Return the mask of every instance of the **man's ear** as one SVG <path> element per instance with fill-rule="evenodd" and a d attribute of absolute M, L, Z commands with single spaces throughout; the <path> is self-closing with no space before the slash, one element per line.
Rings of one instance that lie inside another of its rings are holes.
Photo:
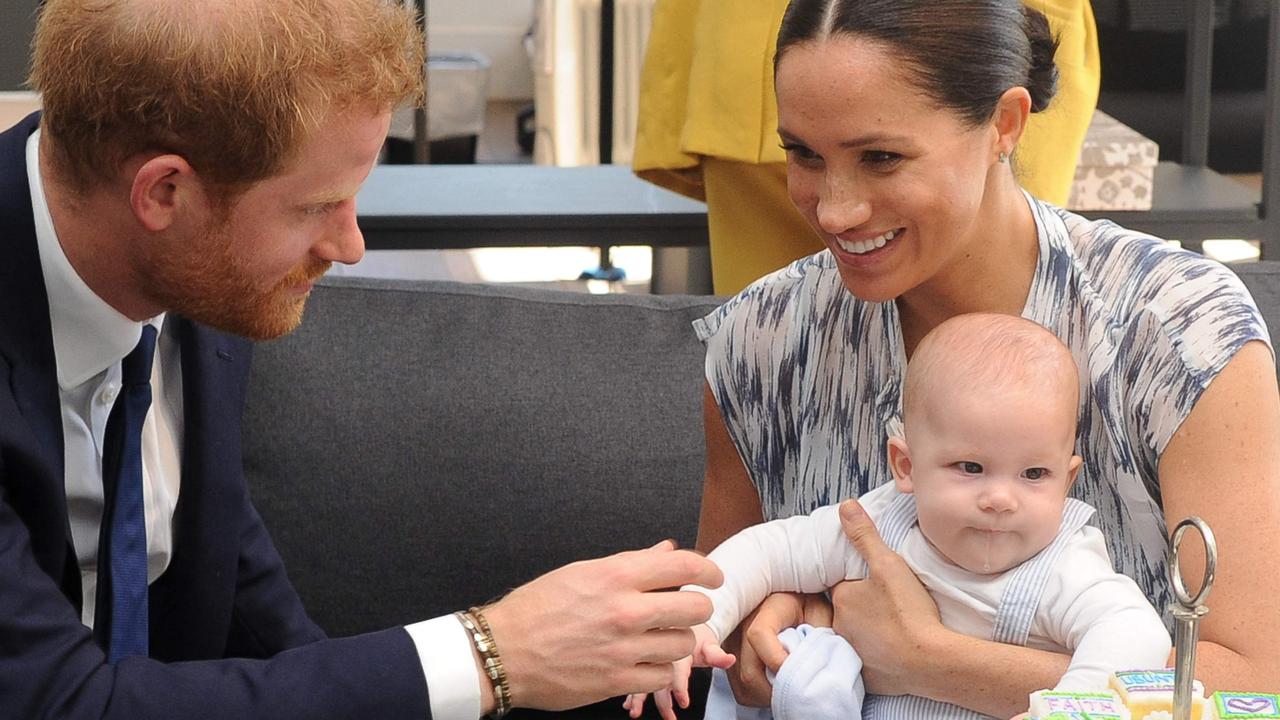
<path fill-rule="evenodd" d="M 142 226 L 151 232 L 162 231 L 173 225 L 182 211 L 188 210 L 191 203 L 198 202 L 203 196 L 200 180 L 188 162 L 180 156 L 172 154 L 153 156 L 143 162 L 133 174 L 130 195 L 130 206 L 134 215 Z"/>
<path fill-rule="evenodd" d="M 1016 86 L 1005 91 L 998 101 L 992 119 L 992 125 L 995 135 L 995 146 L 993 150 L 993 157 L 1001 153 L 1012 155 L 1026 127 L 1030 113 L 1031 101 L 1029 92 L 1024 87 Z"/>
<path fill-rule="evenodd" d="M 913 493 L 913 486 L 911 478 L 912 465 L 909 455 L 909 449 L 905 439 L 898 437 L 889 437 L 887 448 L 890 469 L 894 477 L 895 484 L 899 492 L 906 494 Z"/>

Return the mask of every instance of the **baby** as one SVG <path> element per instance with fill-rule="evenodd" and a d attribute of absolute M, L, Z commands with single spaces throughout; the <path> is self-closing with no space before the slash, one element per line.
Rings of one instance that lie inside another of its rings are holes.
<path fill-rule="evenodd" d="M 1073 452 L 1079 393 L 1078 374 L 1069 350 L 1050 332 L 1026 319 L 996 314 L 970 314 L 946 320 L 922 340 L 909 363 L 903 390 L 903 437 L 890 437 L 887 449 L 893 480 L 857 499 L 888 545 L 901 555 L 933 597 L 945 626 L 968 635 L 1072 655 L 1071 663 L 1057 690 L 1105 690 L 1110 673 L 1118 669 L 1164 667 L 1170 651 L 1170 636 L 1158 615 L 1133 580 L 1113 571 L 1101 531 L 1085 524 L 1094 509 L 1067 496 L 1082 462 Z M 723 570 L 726 583 L 715 591 L 695 588 L 711 597 L 715 612 L 707 624 L 695 628 L 696 650 L 674 666 L 678 704 L 687 706 L 687 679 L 692 665 L 726 668 L 735 661 L 719 644 L 771 592 L 821 592 L 843 580 L 865 577 L 866 565 L 843 534 L 836 504 L 812 512 L 747 528 L 724 542 L 709 555 Z M 843 640 L 826 630 L 818 662 L 797 660 L 813 636 L 788 638 L 783 634 L 790 654 L 774 682 L 774 714 L 798 717 L 978 717 L 968 710 L 912 696 L 862 696 L 859 661 Z M 840 665 L 848 676 L 844 693 L 831 693 L 830 678 L 787 677 L 790 665 L 807 676 L 822 666 Z M 713 706 L 725 707 L 724 684 L 715 684 L 706 717 L 713 717 Z M 674 719 L 668 690 L 654 698 L 664 718 Z M 829 643 L 838 642 L 853 660 L 836 662 Z M 645 699 L 642 695 L 629 697 L 625 706 L 637 717 Z"/>

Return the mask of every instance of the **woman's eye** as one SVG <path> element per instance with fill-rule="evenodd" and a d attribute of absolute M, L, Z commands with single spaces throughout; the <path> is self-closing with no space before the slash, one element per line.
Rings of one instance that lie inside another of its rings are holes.
<path fill-rule="evenodd" d="M 1048 476 L 1049 472 L 1046 468 L 1039 467 L 1027 468 L 1023 473 L 1023 477 L 1029 480 L 1033 480 L 1034 481 L 1043 479 Z"/>
<path fill-rule="evenodd" d="M 983 466 L 978 463 L 970 461 L 964 461 L 957 463 L 957 467 L 963 472 L 967 474 L 981 474 L 983 471 Z"/>
<path fill-rule="evenodd" d="M 878 168 L 879 169 L 890 169 L 902 160 L 903 156 L 897 153 L 886 151 L 871 150 L 863 153 L 863 161 Z"/>
<path fill-rule="evenodd" d="M 795 161 L 802 164 L 812 164 L 820 161 L 820 157 L 806 146 L 796 143 L 783 143 L 780 147 Z"/>

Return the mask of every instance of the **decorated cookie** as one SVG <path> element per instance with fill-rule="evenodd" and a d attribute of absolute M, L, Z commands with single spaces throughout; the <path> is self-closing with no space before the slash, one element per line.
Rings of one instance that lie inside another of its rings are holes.
<path fill-rule="evenodd" d="M 1226 692 L 1220 691 L 1213 694 L 1210 704 L 1215 714 L 1214 717 L 1219 720 L 1252 719 L 1280 719 L 1280 695 L 1259 693 Z"/>
<path fill-rule="evenodd" d="M 1144 719 L 1159 711 L 1172 712 L 1174 676 L 1173 670 L 1128 670 L 1115 672 L 1110 679 L 1109 686 L 1119 697 L 1129 710 L 1133 718 Z M 1199 681 L 1193 681 L 1191 720 L 1203 720 L 1205 712 L 1205 702 L 1203 686 Z"/>
<path fill-rule="evenodd" d="M 1030 715 L 1037 720 L 1131 720 L 1131 714 L 1115 694 L 1111 691 L 1083 693 L 1046 690 L 1039 690 L 1030 696 Z"/>

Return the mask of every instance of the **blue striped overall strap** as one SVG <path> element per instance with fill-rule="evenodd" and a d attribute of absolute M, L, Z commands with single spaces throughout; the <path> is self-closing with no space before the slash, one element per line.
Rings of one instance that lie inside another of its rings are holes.
<path fill-rule="evenodd" d="M 995 641 L 1020 645 L 1025 644 L 1046 582 L 1071 535 L 1083 527 L 1093 512 L 1091 506 L 1068 498 L 1058 534 L 1049 546 L 1013 570 L 1002 594 L 991 638 Z M 954 705 L 916 696 L 884 696 L 867 694 L 863 709 L 863 720 L 988 720 L 988 716 Z M 914 496 L 903 494 L 895 497 L 890 503 L 878 524 L 882 538 L 891 549 L 898 552 L 917 519 Z"/>

